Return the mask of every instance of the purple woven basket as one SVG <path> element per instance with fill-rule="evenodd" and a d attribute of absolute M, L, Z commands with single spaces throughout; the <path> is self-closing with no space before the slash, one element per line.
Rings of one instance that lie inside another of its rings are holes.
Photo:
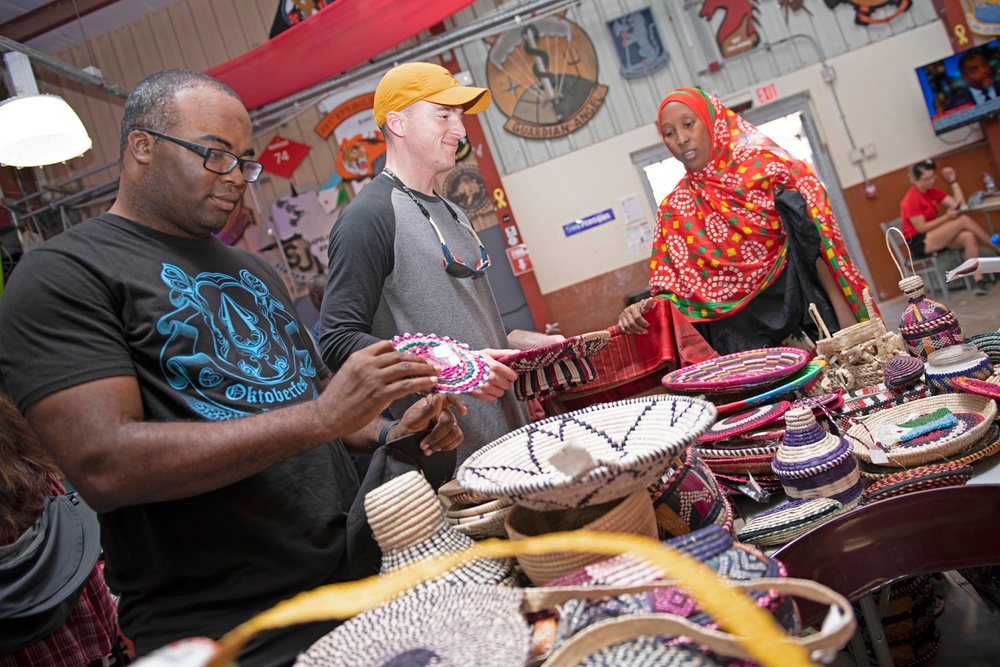
<path fill-rule="evenodd" d="M 910 276 L 899 281 L 899 286 L 907 297 L 908 303 L 903 313 L 899 329 L 908 352 L 913 355 L 926 359 L 928 355 L 938 349 L 962 343 L 964 339 L 964 334 L 955 314 L 946 306 L 924 295 L 924 284 L 921 276 Z"/>
<path fill-rule="evenodd" d="M 851 445 L 844 439 L 830 433 L 817 423 L 812 412 L 804 407 L 786 412 L 786 430 L 783 442 L 772 462 L 772 470 L 781 481 L 787 495 L 793 498 L 832 498 L 840 502 L 847 508 L 852 508 L 857 504 L 863 489 L 858 467 Z"/>
<path fill-rule="evenodd" d="M 778 347 L 743 351 L 707 360 L 669 373 L 662 378 L 662 384 L 670 390 L 682 392 L 743 393 L 773 384 L 803 368 L 808 360 L 808 353 L 798 348 Z"/>
<path fill-rule="evenodd" d="M 886 363 L 884 369 L 884 376 L 886 384 L 891 387 L 902 387 L 911 385 L 918 381 L 924 372 L 924 363 L 922 358 L 908 355 L 897 355 L 890 358 Z"/>

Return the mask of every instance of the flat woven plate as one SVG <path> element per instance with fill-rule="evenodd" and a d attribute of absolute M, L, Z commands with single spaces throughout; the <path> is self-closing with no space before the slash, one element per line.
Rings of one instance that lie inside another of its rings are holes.
<path fill-rule="evenodd" d="M 499 358 L 499 362 L 520 373 L 547 366 L 559 360 L 591 357 L 603 349 L 608 343 L 610 339 L 610 331 L 597 331 L 576 336 L 560 341 L 528 350 L 521 351 Z"/>
<path fill-rule="evenodd" d="M 815 396 L 809 396 L 798 399 L 792 402 L 790 409 L 804 407 L 812 410 L 818 414 L 823 414 L 824 410 L 831 411 L 836 409 L 843 405 L 843 389 L 838 389 L 833 392 Z"/>
<path fill-rule="evenodd" d="M 416 333 L 397 336 L 392 339 L 392 344 L 398 351 L 424 358 L 440 369 L 438 376 L 439 381 L 432 391 L 443 393 L 469 393 L 485 385 L 489 376 L 489 368 L 485 360 L 478 354 L 473 352 L 468 345 L 449 338 L 430 334 Z"/>
<path fill-rule="evenodd" d="M 669 373 L 662 378 L 662 384 L 672 391 L 722 393 L 745 393 L 749 390 L 774 384 L 805 366 L 808 360 L 808 353 L 798 348 L 778 347 L 739 352 L 708 360 Z"/>
<path fill-rule="evenodd" d="M 884 376 L 886 384 L 892 387 L 900 387 L 907 386 L 917 381 L 924 374 L 924 365 L 923 360 L 917 357 L 906 355 L 897 355 L 890 358 L 886 363 L 884 369 Z"/>
<path fill-rule="evenodd" d="M 892 474 L 880 479 L 867 488 L 862 495 L 861 501 L 862 505 L 911 492 L 947 486 L 965 485 L 973 477 L 973 469 L 968 465 L 964 465 L 953 462 L 916 467 Z"/>
<path fill-rule="evenodd" d="M 969 392 L 992 399 L 1000 399 L 1000 384 L 969 377 L 961 376 L 952 379 L 953 384 L 963 390 Z"/>
<path fill-rule="evenodd" d="M 507 498 L 522 506 L 538 510 L 572 509 L 595 505 L 624 497 L 655 481 L 675 458 L 696 441 L 717 418 L 712 403 L 694 397 L 659 395 L 596 405 L 529 424 L 494 441 L 472 454 L 458 469 L 456 479 L 463 488 L 497 498 Z M 565 449 L 568 442 L 586 451 L 592 461 L 589 465 L 581 452 L 577 452 L 584 461 L 578 474 L 570 475 L 556 467 L 550 459 Z"/>
<path fill-rule="evenodd" d="M 831 518 L 842 510 L 843 506 L 839 501 L 828 498 L 794 499 L 788 503 L 766 511 L 748 520 L 745 526 L 737 534 L 737 539 L 742 542 L 763 546 L 772 546 L 788 542 L 806 532 L 816 525 Z"/>
<path fill-rule="evenodd" d="M 745 432 L 757 429 L 778 420 L 792 406 L 787 400 L 776 403 L 759 406 L 747 411 L 721 419 L 711 426 L 706 433 L 700 437 L 699 441 L 703 443 L 726 439 Z"/>
<path fill-rule="evenodd" d="M 951 411 L 958 419 L 958 424 L 944 432 L 936 431 L 907 442 L 900 442 L 887 447 L 882 447 L 892 464 L 901 467 L 909 467 L 938 462 L 943 458 L 967 451 L 987 433 L 997 413 L 997 403 L 991 399 L 971 394 L 949 394 L 916 400 L 881 411 L 863 419 L 848 430 L 846 437 L 853 446 L 856 457 L 861 461 L 871 462 L 870 450 L 876 446 L 872 435 L 880 424 L 896 425 L 909 420 L 914 415 L 925 415 L 943 407 Z"/>
<path fill-rule="evenodd" d="M 782 396 L 805 386 L 815 379 L 827 363 L 821 360 L 815 360 L 810 362 L 795 375 L 783 384 L 758 395 L 723 405 L 717 406 L 717 410 L 720 415 L 737 412 L 762 403 L 770 402 Z"/>

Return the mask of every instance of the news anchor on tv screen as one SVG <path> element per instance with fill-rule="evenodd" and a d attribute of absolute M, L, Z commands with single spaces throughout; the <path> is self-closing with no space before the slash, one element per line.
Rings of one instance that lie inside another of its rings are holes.
<path fill-rule="evenodd" d="M 982 104 L 1000 97 L 1000 83 L 996 79 L 996 73 L 984 54 L 976 50 L 971 50 L 962 54 L 958 61 L 958 69 L 966 86 L 957 90 L 948 101 L 945 107 L 945 111 L 974 104 Z"/>
<path fill-rule="evenodd" d="M 1000 61 L 1000 39 L 989 42 L 946 57 L 917 68 L 916 72 L 934 131 L 939 134 L 976 122 L 988 117 L 1000 115 L 1000 77 L 997 72 Z"/>

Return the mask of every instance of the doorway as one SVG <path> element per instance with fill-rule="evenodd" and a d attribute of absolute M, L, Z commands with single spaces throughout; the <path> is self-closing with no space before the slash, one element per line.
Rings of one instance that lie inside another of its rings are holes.
<path fill-rule="evenodd" d="M 819 132 L 806 94 L 798 94 L 746 111 L 740 115 L 756 126 L 776 143 L 812 168 L 826 189 L 848 252 L 863 276 L 869 276 L 868 268 L 833 165 Z M 661 201 L 676 185 L 684 175 L 684 167 L 670 155 L 663 143 L 635 152 L 632 156 L 652 210 L 656 211 Z"/>

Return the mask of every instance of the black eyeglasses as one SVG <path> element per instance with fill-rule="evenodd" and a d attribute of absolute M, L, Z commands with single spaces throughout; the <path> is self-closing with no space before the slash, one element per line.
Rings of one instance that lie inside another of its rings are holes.
<path fill-rule="evenodd" d="M 439 228 L 426 209 L 407 186 L 389 169 L 383 168 L 383 173 L 398 182 L 404 191 L 418 207 L 431 225 L 439 239 L 444 257 L 444 268 L 449 275 L 459 278 L 473 278 L 486 272 L 490 265 L 490 259 L 486 249 L 473 227 L 461 221 L 452 207 L 441 197 L 441 201 L 449 212 L 457 224 L 469 231 L 478 244 L 481 255 L 480 261 L 475 270 L 455 257 L 448 247 Z"/>
<path fill-rule="evenodd" d="M 263 165 L 259 162 L 241 158 L 231 152 L 202 145 L 188 141 L 159 132 L 144 128 L 135 128 L 135 129 L 175 143 L 204 157 L 203 166 L 206 170 L 223 175 L 229 173 L 239 165 L 244 180 L 248 183 L 256 182 L 263 169 Z"/>

